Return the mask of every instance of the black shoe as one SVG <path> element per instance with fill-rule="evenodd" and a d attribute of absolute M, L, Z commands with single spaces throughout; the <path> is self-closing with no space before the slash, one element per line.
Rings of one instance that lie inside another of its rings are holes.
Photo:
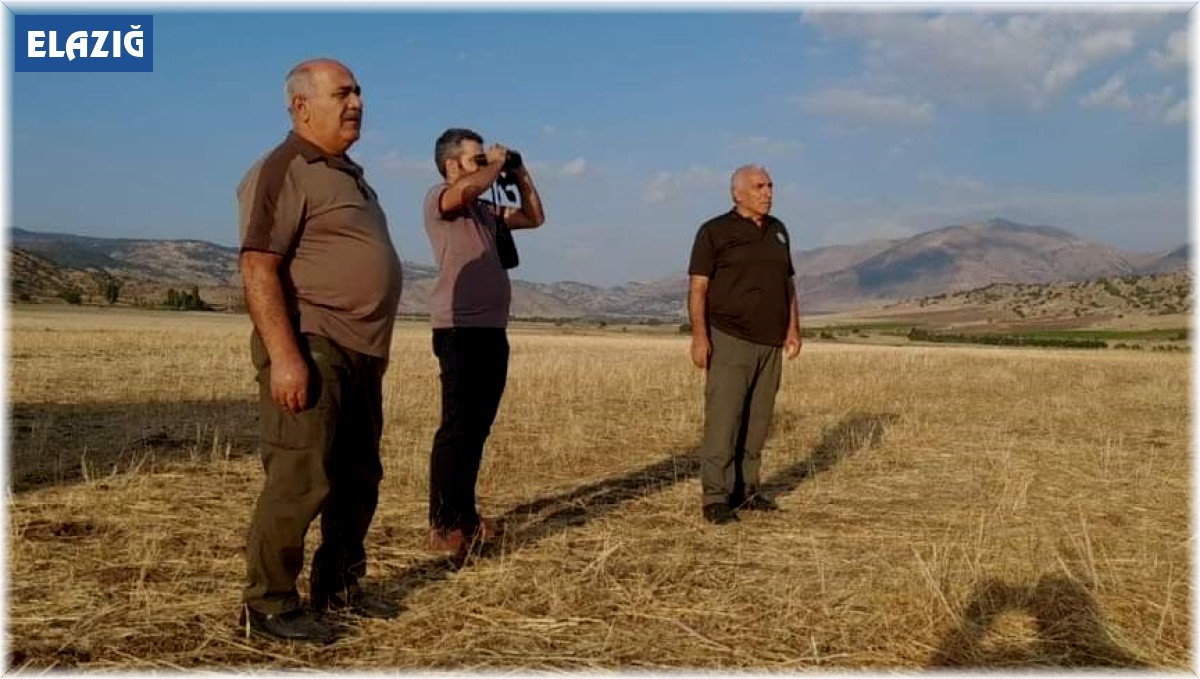
<path fill-rule="evenodd" d="M 774 512 L 781 511 L 779 506 L 773 500 L 762 495 L 755 493 L 739 504 L 736 508 L 747 511 Z"/>
<path fill-rule="evenodd" d="M 706 521 L 719 525 L 728 523 L 738 521 L 736 513 L 725 504 L 717 503 L 703 505 L 703 515 Z"/>
<path fill-rule="evenodd" d="M 329 593 L 315 593 L 312 598 L 314 608 L 320 611 L 330 610 L 337 611 L 344 611 L 367 618 L 388 619 L 396 617 L 399 613 L 397 606 L 379 597 L 370 594 L 364 591 L 356 584 L 349 588 Z"/>
<path fill-rule="evenodd" d="M 334 641 L 336 637 L 333 629 L 319 620 L 311 613 L 301 608 L 278 614 L 266 614 L 244 606 L 239 621 L 239 627 L 244 630 L 248 627 L 251 633 L 274 640 L 301 641 L 328 644 Z"/>

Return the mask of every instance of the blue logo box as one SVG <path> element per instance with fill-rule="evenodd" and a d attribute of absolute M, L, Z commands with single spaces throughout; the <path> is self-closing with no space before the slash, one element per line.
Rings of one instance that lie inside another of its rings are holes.
<path fill-rule="evenodd" d="M 29 15 L 15 14 L 15 72 L 153 72 L 153 15 Z"/>

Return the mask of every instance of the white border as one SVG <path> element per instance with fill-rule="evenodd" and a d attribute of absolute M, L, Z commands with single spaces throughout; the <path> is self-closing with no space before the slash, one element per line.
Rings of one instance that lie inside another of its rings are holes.
<path fill-rule="evenodd" d="M 1194 64 L 1195 44 L 1199 30 L 1195 2 L 1140 3 L 1069 0 L 1048 4 L 1007 0 L 941 3 L 899 1 L 856 4 L 837 2 L 796 3 L 783 0 L 755 0 L 745 3 L 722 0 L 655 0 L 649 3 L 632 0 L 592 0 L 588 2 L 567 2 L 551 0 L 443 0 L 439 2 L 408 2 L 393 0 L 355 0 L 333 3 L 329 0 L 258 0 L 254 2 L 223 0 L 164 2 L 160 0 L 126 0 L 110 3 L 70 0 L 43 0 L 36 2 L 5 2 L 4 25 L 0 40 L 4 64 L 0 71 L 0 87 L 4 92 L 0 146 L 5 155 L 0 166 L 0 211 L 6 225 L 0 238 L 4 245 L 4 276 L 0 283 L 0 298 L 4 302 L 0 317 L 4 326 L 3 347 L 0 368 L 4 378 L 0 390 L 7 411 L 0 424 L 0 453 L 4 462 L 0 475 L 7 493 L 0 514 L 5 533 L 0 545 L 4 566 L 0 581 L 0 619 L 5 627 L 0 639 L 0 662 L 7 671 L 9 637 L 7 596 L 9 589 L 7 547 L 11 529 L 9 523 L 9 434 L 11 411 L 8 396 L 10 347 L 9 254 L 10 229 L 14 226 L 11 207 L 12 177 L 11 125 L 13 54 L 13 14 L 77 10 L 81 13 L 114 13 L 131 8 L 149 8 L 157 12 L 216 10 L 227 12 L 258 10 L 319 10 L 345 12 L 358 9 L 525 10 L 680 10 L 721 10 L 734 11 L 824 9 L 860 12 L 891 11 L 966 10 L 985 8 L 989 11 L 1069 11 L 1092 10 L 1127 12 L 1189 10 L 1190 117 L 1189 122 L 1189 249 L 1194 280 L 1197 269 L 1198 208 L 1194 199 L 1200 183 L 1196 165 L 1197 129 L 1195 96 L 1200 92 L 1200 73 Z M 1192 645 L 1190 650 L 1194 671 L 1200 646 L 1200 622 L 1196 616 L 1200 579 L 1197 575 L 1195 533 L 1200 520 L 1196 499 L 1196 452 L 1200 431 L 1194 411 L 1200 399 L 1194 355 L 1197 326 L 1193 301 L 1190 405 L 1192 465 L 1191 527 L 1191 619 Z M 874 676 L 914 673 L 902 670 L 881 670 L 853 673 Z M 712 672 L 669 672 L 674 676 L 707 676 Z M 617 672 L 628 676 L 667 674 L 663 672 Z M 447 673 L 418 672 L 409 676 L 443 676 Z M 805 676 L 824 676 L 828 672 L 806 671 Z M 337 668 L 325 668 L 323 673 L 338 674 Z M 1007 674 L 1003 669 L 985 674 Z M 195 672 L 213 673 L 200 667 Z"/>

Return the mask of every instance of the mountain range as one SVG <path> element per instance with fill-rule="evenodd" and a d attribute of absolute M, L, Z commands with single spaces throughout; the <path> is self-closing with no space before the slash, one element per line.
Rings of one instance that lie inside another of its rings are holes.
<path fill-rule="evenodd" d="M 793 259 L 802 308 L 807 314 L 848 310 L 986 286 L 995 283 L 1046 283 L 1188 270 L 1190 249 L 1187 243 L 1164 253 L 1128 252 L 1081 238 L 1056 227 L 1022 225 L 1002 218 L 948 226 L 907 237 L 793 251 Z M 11 229 L 10 288 L 15 296 L 54 297 L 69 286 L 93 294 L 94 281 L 112 278 L 122 283 L 122 302 L 157 303 L 168 288 L 199 288 L 204 298 L 219 307 L 240 304 L 240 284 L 236 249 L 196 240 L 115 239 Z M 606 287 L 577 282 L 536 283 L 519 280 L 519 268 L 513 280 L 513 314 L 522 317 L 610 317 L 679 318 L 686 315 L 687 275 L 682 271 L 657 280 Z M 424 314 L 437 269 L 427 264 L 405 261 L 405 287 L 400 312 Z"/>

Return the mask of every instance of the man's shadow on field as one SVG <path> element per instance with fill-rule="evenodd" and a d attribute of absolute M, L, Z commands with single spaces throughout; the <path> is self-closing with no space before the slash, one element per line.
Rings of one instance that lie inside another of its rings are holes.
<path fill-rule="evenodd" d="M 945 638 L 928 663 L 931 668 L 1072 667 L 1145 668 L 1145 663 L 1118 645 L 1105 629 L 1097 604 L 1084 584 L 1062 575 L 1042 576 L 1034 585 L 1015 585 L 997 580 L 989 580 L 980 586 L 963 612 L 958 628 Z M 1036 640 L 1003 644 L 984 644 L 985 637 L 999 616 L 1009 612 L 1024 613 L 1032 617 Z"/>
<path fill-rule="evenodd" d="M 498 519 L 506 529 L 502 536 L 481 544 L 475 543 L 467 555 L 456 557 L 434 557 L 407 568 L 385 586 L 385 595 L 398 604 L 421 587 L 444 579 L 477 560 L 488 559 L 517 551 L 570 528 L 581 526 L 612 512 L 633 501 L 662 491 L 699 475 L 701 463 L 695 451 L 671 456 L 625 474 L 605 479 L 556 495 L 540 497 L 512 508 Z M 827 470 L 854 453 L 878 446 L 886 426 L 897 417 L 890 414 L 854 413 L 827 429 L 808 457 L 778 472 L 763 483 L 763 491 L 778 496 L 794 491 L 804 480 Z M 782 413 L 784 426 L 796 420 Z"/>
<path fill-rule="evenodd" d="M 52 403 L 32 404 L 18 403 L 9 405 L 9 485 L 16 493 L 152 468 L 155 464 L 186 461 L 205 462 L 218 458 L 257 454 L 257 402 L 248 399 L 175 402 L 62 404 Z"/>

